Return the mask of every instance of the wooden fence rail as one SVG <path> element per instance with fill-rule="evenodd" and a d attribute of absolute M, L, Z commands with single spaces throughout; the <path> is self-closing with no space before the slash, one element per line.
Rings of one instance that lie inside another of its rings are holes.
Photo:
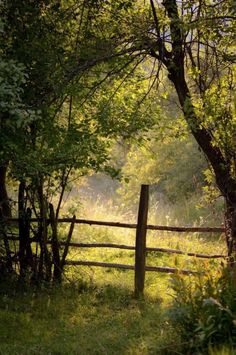
<path fill-rule="evenodd" d="M 68 243 L 63 241 L 59 241 L 59 246 L 65 246 L 77 248 L 110 248 L 127 250 L 131 250 L 135 251 L 135 246 L 121 244 L 105 243 L 86 243 L 70 242 Z M 150 247 L 146 247 L 146 253 L 151 252 L 156 252 L 173 254 L 177 254 L 181 255 L 190 256 L 198 258 L 214 259 L 221 258 L 226 258 L 226 255 L 220 254 L 210 254 L 212 255 L 183 251 L 178 249 L 160 248 Z M 13 236 L 8 235 L 8 240 L 17 241 L 19 241 L 19 237 Z M 31 242 L 37 242 L 37 240 L 33 238 L 32 237 Z M 53 243 L 49 241 L 45 244 L 50 245 Z"/>
<path fill-rule="evenodd" d="M 68 260 L 67 262 L 66 260 L 66 265 L 76 266 L 80 265 L 81 266 L 91 266 L 104 267 L 121 269 L 130 270 L 135 270 L 135 266 L 134 265 L 120 264 L 114 263 L 110 263 L 91 261 L 82 261 Z M 176 273 L 177 269 L 176 268 L 166 267 L 146 266 L 145 267 L 145 271 L 163 272 L 166 273 Z M 179 273 L 187 275 L 194 274 L 198 274 L 199 276 L 199 272 L 195 271 L 185 270 L 187 269 L 182 269 L 177 271 L 179 271 Z M 139 296 L 143 293 L 144 285 L 142 291 L 142 292 L 138 290 L 139 292 L 137 293 L 135 292 L 136 297 L 141 297 Z"/>
<path fill-rule="evenodd" d="M 146 229 L 149 230 L 163 231 L 172 232 L 176 232 L 207 233 L 224 233 L 226 228 L 222 227 L 179 227 L 175 226 L 155 225 L 147 224 Z M 111 227 L 115 227 L 127 229 L 137 229 L 137 224 L 124 223 L 118 222 L 103 221 L 91 220 L 82 219 L 64 218 L 60 218 L 56 221 L 59 223 L 70 223 L 74 222 L 74 224 L 81 224 L 103 226 Z M 19 219 L 17 218 L 9 218 L 5 219 L 9 224 L 14 223 L 18 223 Z M 33 223 L 41 220 L 36 218 L 32 218 L 28 220 Z M 50 223 L 50 219 L 46 219 L 47 223 Z"/>
<path fill-rule="evenodd" d="M 73 218 L 62 218 L 52 221 L 52 216 L 48 219 L 44 219 L 43 222 L 52 226 L 53 236 L 57 233 L 56 228 L 56 224 L 61 223 L 70 223 L 69 233 L 66 242 L 59 242 L 60 247 L 65 246 L 59 266 L 57 267 L 62 269 L 64 265 L 105 267 L 129 270 L 134 270 L 134 285 L 135 295 L 137 298 L 143 295 L 145 280 L 145 272 L 148 271 L 170 273 L 174 273 L 178 272 L 186 275 L 193 274 L 199 274 L 199 272 L 184 269 L 180 270 L 176 268 L 168 267 L 146 266 L 146 257 L 149 252 L 157 252 L 184 255 L 199 258 L 213 259 L 214 258 L 225 258 L 225 255 L 210 255 L 185 251 L 176 249 L 146 247 L 146 234 L 148 230 L 186 233 L 221 233 L 225 232 L 225 228 L 221 227 L 187 227 L 165 226 L 160 226 L 147 224 L 148 214 L 149 185 L 142 185 L 141 188 L 138 219 L 136 224 L 113 222 L 78 219 L 74 216 Z M 71 242 L 72 235 L 75 224 L 84 224 L 88 225 L 136 229 L 136 239 L 135 246 L 121 244 L 105 243 L 79 243 Z M 92 261 L 86 261 L 66 260 L 69 247 L 82 248 L 114 248 L 118 249 L 131 250 L 135 251 L 135 265 L 129 265 Z M 12 218 L 5 221 L 10 224 L 17 222 L 21 227 L 21 218 Z M 37 218 L 28 218 L 26 223 L 42 222 L 42 220 Z M 12 234 L 6 239 L 11 240 L 17 240 L 21 239 L 16 235 Z M 52 241 L 47 241 L 46 244 L 50 244 L 56 250 L 54 241 L 52 237 Z M 38 242 L 37 237 L 29 238 L 30 243 Z"/>

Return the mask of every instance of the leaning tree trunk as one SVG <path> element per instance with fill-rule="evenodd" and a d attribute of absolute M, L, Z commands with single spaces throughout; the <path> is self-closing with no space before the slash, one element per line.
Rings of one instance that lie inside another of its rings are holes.
<path fill-rule="evenodd" d="M 236 205 L 235 201 L 233 201 L 232 197 L 230 200 L 228 196 L 227 195 L 226 202 L 225 222 L 226 234 L 226 238 L 228 253 L 229 261 L 229 265 L 232 266 L 236 266 Z"/>
<path fill-rule="evenodd" d="M 226 239 L 228 258 L 230 266 L 236 266 L 236 189 L 236 181 L 231 175 L 230 167 L 220 149 L 213 143 L 211 134 L 207 130 L 202 127 L 199 127 L 198 120 L 194 111 L 194 108 L 191 102 L 191 95 L 186 82 L 184 75 L 180 76 L 180 74 L 173 73 L 172 67 L 169 77 L 174 85 L 186 120 L 191 131 L 195 139 L 210 163 L 213 169 L 215 176 L 217 186 L 225 199 L 226 208 L 225 211 L 225 219 Z"/>
<path fill-rule="evenodd" d="M 0 206 L 2 210 L 2 215 L 5 217 L 11 217 L 11 209 L 10 205 L 7 191 L 6 186 L 6 182 L 7 166 L 0 166 Z"/>
<path fill-rule="evenodd" d="M 185 70 L 185 54 L 184 50 L 185 44 L 185 39 L 183 35 L 182 23 L 179 16 L 177 0 L 167 0 L 163 1 L 163 5 L 170 20 L 170 34 L 172 42 L 172 50 L 167 50 L 160 34 L 159 19 L 158 19 L 153 0 L 150 0 L 155 24 L 158 37 L 157 45 L 158 53 L 151 49 L 151 55 L 155 57 L 159 60 L 166 66 L 168 73 L 168 77 L 174 86 L 186 121 L 194 137 L 210 163 L 214 172 L 216 180 L 216 184 L 224 197 L 226 202 L 226 241 L 228 250 L 229 264 L 236 266 L 235 259 L 236 261 L 236 181 L 232 175 L 231 168 L 221 149 L 214 144 L 212 133 L 206 128 L 202 126 L 200 121 L 196 114 L 192 101 L 191 93 L 186 79 Z"/>

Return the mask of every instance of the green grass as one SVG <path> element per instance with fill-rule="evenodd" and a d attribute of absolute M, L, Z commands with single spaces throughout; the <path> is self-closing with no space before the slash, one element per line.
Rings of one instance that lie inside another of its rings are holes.
<path fill-rule="evenodd" d="M 207 236 L 192 234 L 181 234 L 165 232 L 152 232 L 148 231 L 147 238 L 147 246 L 167 248 L 182 250 L 186 252 L 191 252 L 209 254 L 226 254 L 225 241 L 219 236 L 207 235 Z M 67 276 L 74 279 L 83 277 L 87 281 L 93 284 L 101 286 L 105 283 L 118 287 L 125 287 L 132 292 L 134 275 L 133 271 L 121 270 L 117 270 L 106 268 L 84 267 L 78 266 L 68 270 Z M 131 245 L 135 245 L 135 230 L 128 230 L 117 228 L 94 227 L 79 225 L 75 230 L 73 240 L 78 242 L 91 243 L 95 242 L 100 243 L 114 243 Z M 152 266 L 165 266 L 174 267 L 178 269 L 201 270 L 212 269 L 217 268 L 222 259 L 201 259 L 184 255 L 170 254 L 159 252 L 151 252 L 147 254 L 146 264 Z M 68 259 L 79 260 L 97 261 L 124 264 L 134 265 L 135 251 L 104 248 L 71 248 Z M 161 297 L 168 292 L 169 275 L 152 272 L 146 272 L 145 292 L 147 296 L 157 297 Z"/>
<path fill-rule="evenodd" d="M 59 287 L 44 287 L 38 289 L 13 282 L 0 285 L 0 354 L 6 355 L 15 354 L 48 354 L 109 354 L 182 354 L 181 338 L 168 317 L 168 308 L 172 299 L 172 291 L 170 287 L 170 275 L 151 272 L 146 272 L 145 291 L 145 300 L 136 301 L 133 297 L 134 277 L 134 271 L 79 266 L 67 268 L 63 286 Z M 182 234 L 162 232 L 148 232 L 146 246 L 172 248 L 201 253 L 217 254 L 225 253 L 225 244 L 221 237 L 213 235 Z M 80 225 L 75 228 L 72 241 L 83 242 L 107 242 L 134 245 L 135 235 L 135 230 L 115 228 L 95 227 Z M 134 264 L 134 251 L 107 249 L 71 248 L 68 258 L 76 260 L 90 260 L 129 264 Z M 208 260 L 200 260 L 195 258 L 162 253 L 149 253 L 147 260 L 148 265 L 170 266 L 178 268 L 183 268 L 204 270 L 217 268 L 220 261 Z M 119 214 L 116 208 L 110 208 L 109 214 L 95 206 L 89 210 L 89 215 L 83 214 L 81 218 L 99 219 L 135 223 L 135 216 Z M 63 236 L 67 235 L 67 229 L 64 225 L 59 233 Z M 221 354 L 231 354 L 226 347 Z M 151 215 L 151 223 L 159 224 Z"/>
<path fill-rule="evenodd" d="M 162 304 L 159 299 L 148 298 L 144 301 L 135 301 L 129 290 L 108 285 L 101 287 L 89 287 L 84 283 L 77 283 L 77 287 L 72 284 L 59 288 L 35 290 L 26 286 L 21 287 L 16 284 L 1 285 L 0 300 L 0 354 L 128 354 L 159 354 L 178 353 L 177 334 L 167 322 Z"/>

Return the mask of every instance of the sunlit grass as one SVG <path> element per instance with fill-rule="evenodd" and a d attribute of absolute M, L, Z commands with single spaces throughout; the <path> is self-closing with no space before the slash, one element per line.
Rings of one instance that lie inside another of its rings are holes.
<path fill-rule="evenodd" d="M 213 254 L 226 255 L 226 250 L 225 242 L 222 235 L 210 234 L 166 232 L 164 231 L 148 231 L 147 236 L 147 247 L 165 248 L 181 250 L 185 252 L 190 252 L 206 254 Z M 131 245 L 135 246 L 135 229 L 130 229 L 111 227 L 81 225 L 77 225 L 73 234 L 73 241 L 85 243 L 107 243 Z M 134 282 L 134 272 L 127 270 L 119 270 L 106 268 L 77 266 L 68 268 L 67 278 L 83 277 L 88 281 L 96 285 L 110 284 L 119 287 L 126 286 L 132 293 Z M 178 269 L 198 270 L 198 271 L 217 268 L 222 259 L 201 259 L 185 255 L 171 254 L 160 252 L 148 252 L 146 263 L 151 266 L 163 266 L 174 267 Z M 96 261 L 123 264 L 134 265 L 135 252 L 131 250 L 125 250 L 105 248 L 71 248 L 68 258 L 76 260 Z M 80 217 L 87 219 L 124 222 L 127 223 L 136 223 L 136 215 L 129 213 L 124 213 L 119 206 L 113 205 L 111 201 L 106 204 L 101 203 L 101 201 L 96 201 L 89 205 L 85 205 Z M 153 272 L 146 272 L 145 290 L 145 294 L 153 297 L 160 296 L 165 299 L 169 299 L 168 283 L 170 275 Z M 151 210 L 149 214 L 149 223 L 160 225 L 156 211 Z M 165 224 L 170 224 L 169 216 Z"/>
<path fill-rule="evenodd" d="M 107 268 L 75 266 L 67 268 L 64 279 L 64 284 L 60 287 L 50 287 L 46 285 L 39 289 L 14 282 L 0 285 L 0 355 L 17 354 L 25 355 L 64 354 L 72 355 L 95 354 L 132 354 L 136 355 L 161 354 L 181 354 L 181 339 L 177 329 L 173 327 L 166 313 L 172 299 L 173 292 L 170 286 L 170 275 L 156 272 L 146 272 L 145 289 L 145 299 L 138 301 L 133 298 L 134 280 L 134 272 L 130 270 L 123 270 Z M 148 231 L 147 238 L 147 246 L 169 248 L 208 254 L 225 254 L 225 244 L 223 238 L 218 235 L 205 235 Z M 73 241 L 87 243 L 109 243 L 135 245 L 135 230 L 129 229 L 82 225 L 77 225 L 73 234 Z M 134 265 L 134 251 L 103 248 L 71 248 L 67 259 L 80 260 L 90 260 Z M 204 270 L 213 270 L 218 267 L 220 260 L 201 260 L 191 257 L 172 254 L 150 252 L 147 257 L 147 264 L 151 265 Z M 122 212 L 118 206 L 106 205 L 97 202 L 83 208 L 77 218 L 83 218 L 131 223 L 136 223 L 136 215 Z M 65 238 L 68 232 L 68 226 L 62 225 L 60 229 L 60 237 Z M 150 214 L 149 218 L 152 224 L 160 223 L 157 218 Z M 224 347 L 223 354 L 231 354 L 228 349 Z"/>

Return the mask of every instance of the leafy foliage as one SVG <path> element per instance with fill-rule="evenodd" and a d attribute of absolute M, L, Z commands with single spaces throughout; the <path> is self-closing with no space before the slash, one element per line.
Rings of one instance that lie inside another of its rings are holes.
<path fill-rule="evenodd" d="M 189 353 L 196 352 L 206 352 L 211 347 L 215 349 L 221 345 L 228 344 L 235 348 L 236 342 L 236 290 L 234 276 L 228 271 L 223 269 L 213 273 L 209 272 L 204 276 L 200 276 L 196 279 L 192 280 L 186 280 L 183 276 L 177 275 L 172 278 L 172 287 L 175 292 L 172 308 L 170 314 L 171 318 L 181 330 L 186 349 Z"/>
<path fill-rule="evenodd" d="M 16 123 L 12 120 L 14 143 L 10 140 L 9 145 L 14 146 L 14 150 L 8 149 L 12 154 L 6 155 L 6 149 L 1 151 L 6 163 L 10 162 L 12 175 L 19 180 L 25 179 L 38 180 L 56 176 L 65 175 L 65 171 L 79 170 L 79 176 L 91 170 L 100 170 L 114 173 L 114 169 L 108 166 L 109 157 L 107 151 L 114 138 L 131 136 L 141 129 L 146 129 L 152 125 L 150 115 L 144 118 L 144 106 L 140 111 L 134 106 L 144 96 L 147 84 L 143 87 L 133 80 L 122 89 L 124 77 L 128 76 L 130 69 L 125 57 L 118 62 L 115 58 L 107 65 L 101 64 L 95 68 L 96 60 L 110 49 L 111 42 L 105 40 L 104 36 L 112 37 L 112 33 L 108 29 L 111 21 L 104 16 L 111 10 L 113 15 L 116 7 L 123 11 L 131 6 L 129 2 L 125 5 L 121 2 L 113 8 L 115 4 L 94 2 L 92 7 L 84 2 L 45 1 L 28 4 L 27 1 L 20 2 L 14 0 L 2 4 L 1 8 L 4 19 L 1 50 L 7 64 L 13 60 L 19 64 L 23 78 L 19 81 L 16 72 L 14 76 L 17 98 L 24 110 Z M 2 140 L 9 138 L 8 128 L 4 125 Z M 6 98 L 2 96 L 2 103 L 6 108 L 8 116 L 11 108 L 7 106 Z M 94 70 L 87 71 L 93 61 Z M 5 76 L 5 87 L 8 80 Z M 17 104 L 12 103 L 17 110 Z M 106 94 L 110 90 L 110 97 Z"/>

